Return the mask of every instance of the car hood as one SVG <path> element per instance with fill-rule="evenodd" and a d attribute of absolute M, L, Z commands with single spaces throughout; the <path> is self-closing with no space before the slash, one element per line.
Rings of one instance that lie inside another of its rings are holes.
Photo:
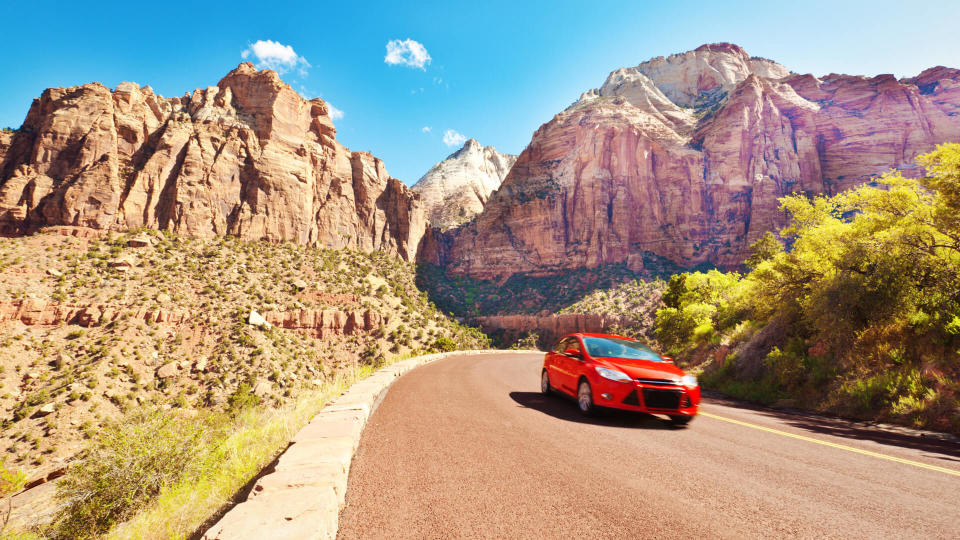
<path fill-rule="evenodd" d="M 605 357 L 598 359 L 625 373 L 633 378 L 661 379 L 665 379 L 677 381 L 686 374 L 685 372 L 672 363 L 618 358 L 609 358 Z"/>

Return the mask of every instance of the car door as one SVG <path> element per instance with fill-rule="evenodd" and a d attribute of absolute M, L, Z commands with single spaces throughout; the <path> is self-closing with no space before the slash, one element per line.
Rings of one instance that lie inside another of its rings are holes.
<path fill-rule="evenodd" d="M 576 395 L 578 382 L 584 371 L 585 362 L 584 359 L 584 351 L 580 341 L 577 337 L 572 337 L 571 342 L 566 349 L 575 349 L 579 354 L 579 356 L 564 356 L 567 363 L 567 369 L 569 378 L 568 383 L 570 392 Z"/>
<path fill-rule="evenodd" d="M 581 362 L 579 358 L 568 356 L 564 351 L 572 349 L 581 353 L 581 347 L 577 337 L 568 337 L 560 345 L 560 352 L 557 357 L 559 377 L 558 385 L 565 391 L 575 395 L 575 387 Z"/>
<path fill-rule="evenodd" d="M 563 338 L 556 343 L 552 349 L 548 353 L 546 367 L 551 384 L 554 388 L 563 389 L 563 382 L 564 378 L 563 373 L 564 369 L 562 363 L 565 358 L 563 354 L 564 348 L 567 342 L 568 338 Z"/>

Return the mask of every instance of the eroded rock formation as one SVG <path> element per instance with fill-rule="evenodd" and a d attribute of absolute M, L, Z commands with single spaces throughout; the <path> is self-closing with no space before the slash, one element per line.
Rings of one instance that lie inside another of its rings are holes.
<path fill-rule="evenodd" d="M 483 278 L 501 278 L 514 273 L 549 274 L 577 268 L 624 262 L 634 270 L 642 270 L 644 253 L 662 256 L 687 266 L 705 262 L 724 266 L 739 265 L 758 236 L 785 223 L 776 199 L 791 192 L 834 193 L 869 180 L 892 168 L 911 168 L 915 157 L 943 142 L 960 140 L 960 71 L 938 66 L 913 78 L 898 80 L 892 76 L 794 75 L 772 61 L 751 57 L 734 44 L 716 44 L 612 72 L 600 90 L 593 90 L 538 129 L 512 169 L 475 221 L 435 243 L 433 260 L 448 265 L 453 271 Z"/>
<path fill-rule="evenodd" d="M 189 310 L 177 308 L 152 308 L 106 304 L 73 304 L 34 299 L 0 301 L 0 322 L 17 321 L 29 326 L 56 326 L 62 324 L 74 324 L 84 327 L 104 325 L 126 316 L 152 323 L 164 323 L 172 325 L 187 324 L 197 316 Z M 368 310 L 350 310 L 328 309 L 323 310 L 302 309 L 287 311 L 266 311 L 263 316 L 266 321 L 281 328 L 293 330 L 321 339 L 333 336 L 369 333 L 383 326 L 384 320 L 381 314 Z"/>
<path fill-rule="evenodd" d="M 98 83 L 46 90 L 32 105 L 23 125 L 15 134 L 0 133 L 0 233 L 17 235 L 46 225 L 69 225 L 98 229 L 161 228 L 195 236 L 231 234 L 247 239 L 285 240 L 326 247 L 390 251 L 412 261 L 424 234 L 426 217 L 416 195 L 397 180 L 389 176 L 382 162 L 368 153 L 352 152 L 338 143 L 327 105 L 321 99 L 304 100 L 272 70 L 257 71 L 252 64 L 242 63 L 216 85 L 173 99 L 156 95 L 151 88 L 125 82 L 112 91 Z"/>
<path fill-rule="evenodd" d="M 527 333 L 536 333 L 541 346 L 547 348 L 552 346 L 559 338 L 573 332 L 603 333 L 615 328 L 625 328 L 637 324 L 637 319 L 597 314 L 563 313 L 546 315 L 494 315 L 477 317 L 476 322 L 484 332 L 491 334 L 502 333 L 510 339 L 515 339 Z"/>
<path fill-rule="evenodd" d="M 369 333 L 384 325 L 383 315 L 370 310 L 354 310 L 350 311 L 332 310 L 313 310 L 305 309 L 292 311 L 269 311 L 263 314 L 266 321 L 279 327 L 296 331 L 322 339 L 334 335 Z"/>
<path fill-rule="evenodd" d="M 411 189 L 420 194 L 432 226 L 445 229 L 467 222 L 482 210 L 491 193 L 498 188 L 516 160 L 517 156 L 498 152 L 492 145 L 484 147 L 474 139 L 468 139 L 463 147 L 432 167 Z"/>

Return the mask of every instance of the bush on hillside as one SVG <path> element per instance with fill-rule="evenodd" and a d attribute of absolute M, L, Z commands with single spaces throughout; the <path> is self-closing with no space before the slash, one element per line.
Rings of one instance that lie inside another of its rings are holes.
<path fill-rule="evenodd" d="M 177 417 L 159 410 L 153 410 L 132 415 L 123 420 L 110 423 L 103 428 L 85 454 L 71 466 L 67 474 L 58 484 L 57 495 L 66 505 L 62 516 L 53 526 L 51 533 L 55 538 L 92 538 L 109 530 L 111 526 L 130 518 L 160 493 L 163 488 L 192 473 L 208 433 L 200 422 Z"/>
<path fill-rule="evenodd" d="M 441 352 L 449 352 L 457 350 L 457 344 L 451 339 L 447 337 L 443 336 L 436 339 L 433 345 L 433 348 Z"/>
<path fill-rule="evenodd" d="M 12 497 L 23 488 L 26 482 L 26 475 L 21 471 L 8 468 L 4 460 L 0 458 L 0 507 L 0 534 L 5 529 L 8 523 L 12 509 Z"/>

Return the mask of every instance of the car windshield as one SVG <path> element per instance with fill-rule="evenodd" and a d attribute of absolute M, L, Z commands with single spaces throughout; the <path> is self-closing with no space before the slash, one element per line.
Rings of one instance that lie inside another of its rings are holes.
<path fill-rule="evenodd" d="M 650 361 L 663 362 L 663 359 L 648 347 L 638 342 L 624 339 L 593 337 L 583 337 L 583 341 L 587 351 L 591 356 L 630 359 L 646 360 Z"/>

